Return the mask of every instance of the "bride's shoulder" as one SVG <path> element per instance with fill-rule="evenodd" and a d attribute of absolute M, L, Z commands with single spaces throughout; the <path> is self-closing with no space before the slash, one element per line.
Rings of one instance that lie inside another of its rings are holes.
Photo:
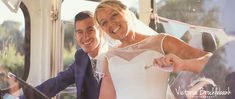
<path fill-rule="evenodd" d="M 164 33 L 160 33 L 156 35 L 153 35 L 154 38 L 159 38 L 159 39 L 166 36 L 169 36 L 169 34 Z"/>
<path fill-rule="evenodd" d="M 118 47 L 112 47 L 114 48 L 110 48 L 106 53 L 107 58 L 108 57 L 115 53 L 116 52 Z"/>
<path fill-rule="evenodd" d="M 160 33 L 160 34 L 150 36 L 151 40 L 150 38 L 151 42 L 160 42 L 161 41 L 166 37 L 170 35 L 164 33 Z"/>

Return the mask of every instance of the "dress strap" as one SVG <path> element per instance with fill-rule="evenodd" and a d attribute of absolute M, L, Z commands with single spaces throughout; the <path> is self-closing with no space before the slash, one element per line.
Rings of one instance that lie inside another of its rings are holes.
<path fill-rule="evenodd" d="M 163 42 L 166 36 L 167 38 L 167 35 L 163 34 L 163 35 L 163 36 L 161 40 L 161 51 L 165 56 L 165 52 L 163 48 Z"/>

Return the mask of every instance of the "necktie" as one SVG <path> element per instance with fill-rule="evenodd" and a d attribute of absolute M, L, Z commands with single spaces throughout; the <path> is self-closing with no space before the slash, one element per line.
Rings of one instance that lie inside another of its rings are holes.
<path fill-rule="evenodd" d="M 97 59 L 91 59 L 92 72 L 94 77 L 98 83 L 99 80 L 99 77 L 97 73 L 96 74 L 97 64 Z"/>

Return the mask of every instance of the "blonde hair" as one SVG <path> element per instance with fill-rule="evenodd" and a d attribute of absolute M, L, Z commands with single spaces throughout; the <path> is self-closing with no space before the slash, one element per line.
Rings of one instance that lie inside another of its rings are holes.
<path fill-rule="evenodd" d="M 122 15 L 127 19 L 127 22 L 132 32 L 133 31 L 134 33 L 134 23 L 135 25 L 134 20 L 136 20 L 137 19 L 134 13 L 129 10 L 127 6 L 120 1 L 118 0 L 107 0 L 102 2 L 97 6 L 97 7 L 94 14 L 94 19 L 96 24 L 100 26 L 98 19 L 97 18 L 97 14 L 99 9 L 104 8 L 108 8 L 112 9 L 116 11 Z M 98 27 L 100 28 L 102 27 Z"/>
<path fill-rule="evenodd" d="M 97 7 L 95 11 L 94 17 L 95 19 L 95 21 L 98 25 L 99 23 L 97 17 L 97 13 L 99 9 L 104 8 L 108 8 L 112 9 L 125 16 L 128 18 L 129 18 L 133 17 L 128 9 L 126 5 L 124 5 L 121 1 L 117 0 L 108 0 L 101 2 Z"/>

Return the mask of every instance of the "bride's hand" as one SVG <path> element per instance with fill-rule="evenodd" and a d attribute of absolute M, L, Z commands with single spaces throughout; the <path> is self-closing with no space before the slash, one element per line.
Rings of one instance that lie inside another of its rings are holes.
<path fill-rule="evenodd" d="M 185 70 L 184 60 L 173 54 L 168 54 L 164 56 L 159 58 L 155 58 L 154 60 L 154 64 L 156 64 L 156 65 L 161 67 L 162 68 L 166 67 L 173 66 L 173 70 L 174 72 L 179 71 Z"/>

